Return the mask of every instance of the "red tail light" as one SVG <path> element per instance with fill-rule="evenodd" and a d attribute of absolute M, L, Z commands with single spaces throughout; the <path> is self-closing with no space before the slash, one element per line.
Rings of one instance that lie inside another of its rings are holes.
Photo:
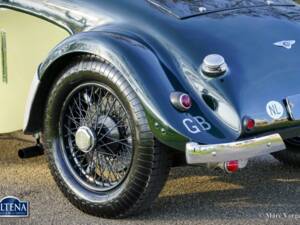
<path fill-rule="evenodd" d="M 190 109 L 192 105 L 192 102 L 190 96 L 186 94 L 182 94 L 180 97 L 180 103 L 182 106 L 183 107 L 186 109 Z"/>
<path fill-rule="evenodd" d="M 239 161 L 237 160 L 232 160 L 234 161 L 229 161 L 225 163 L 225 170 L 229 173 L 234 173 L 238 171 L 239 167 Z"/>
<path fill-rule="evenodd" d="M 253 129 L 255 126 L 255 120 L 254 120 L 250 118 L 245 118 L 244 121 L 244 125 L 245 127 L 248 131 Z"/>
<path fill-rule="evenodd" d="M 170 96 L 170 99 L 173 106 L 177 109 L 181 111 L 188 111 L 192 106 L 192 101 L 189 95 L 181 92 L 172 92 Z"/>

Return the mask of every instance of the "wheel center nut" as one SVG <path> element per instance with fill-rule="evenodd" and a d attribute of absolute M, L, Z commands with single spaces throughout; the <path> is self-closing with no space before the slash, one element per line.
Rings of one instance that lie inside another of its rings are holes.
<path fill-rule="evenodd" d="M 75 135 L 75 142 L 80 151 L 87 153 L 93 149 L 95 145 L 96 138 L 94 132 L 89 127 L 83 126 L 77 130 L 77 131 Z"/>

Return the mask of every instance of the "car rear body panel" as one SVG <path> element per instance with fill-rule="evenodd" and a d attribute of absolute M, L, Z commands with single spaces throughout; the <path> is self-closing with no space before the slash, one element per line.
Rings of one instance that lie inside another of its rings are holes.
<path fill-rule="evenodd" d="M 0 5 L 22 11 L 54 23 L 67 29 L 73 36 L 63 42 L 51 51 L 41 65 L 38 75 L 42 82 L 50 81 L 45 77 L 54 75 L 47 70 L 61 58 L 69 54 L 93 54 L 109 59 L 124 75 L 138 94 L 147 111 L 150 125 L 156 137 L 166 144 L 173 142 L 175 138 L 181 142 L 188 140 L 204 144 L 214 144 L 234 141 L 246 136 L 257 135 L 282 129 L 299 126 L 299 121 L 291 121 L 284 104 L 286 98 L 300 93 L 299 83 L 300 61 L 298 56 L 300 52 L 300 19 L 299 6 L 292 7 L 280 5 L 254 4 L 251 8 L 249 4 L 263 1 L 221 1 L 225 3 L 241 2 L 242 6 L 236 7 L 232 5 L 226 7 L 220 3 L 217 8 L 211 8 L 209 13 L 197 14 L 187 13 L 185 19 L 179 19 L 159 9 L 148 1 L 121 1 L 73 0 L 68 2 L 57 0 L 50 1 L 22 0 L 12 1 L 0 1 Z M 199 68 L 204 58 L 210 54 L 220 54 L 226 59 L 229 69 L 223 77 L 215 79 L 209 79 L 201 74 Z M 193 108 L 187 112 L 179 112 L 171 105 L 169 96 L 171 91 L 181 91 L 189 94 L 193 100 Z M 214 112 L 205 102 L 202 95 L 204 92 L 218 98 L 226 109 Z M 281 117 L 275 120 L 267 113 L 267 104 L 273 101 L 280 103 L 284 109 Z M 33 112 L 29 117 L 39 118 L 35 112 L 43 112 L 43 103 L 37 95 L 31 102 L 38 105 L 31 105 L 28 112 Z M 245 132 L 242 122 L 245 116 L 255 119 L 258 126 L 251 132 Z M 295 43 L 290 50 L 273 44 L 282 40 L 294 40 Z M 34 118 L 34 124 L 27 124 L 31 133 L 40 132 L 41 124 Z M 219 1 L 203 1 L 208 8 Z M 192 2 L 181 0 L 171 4 L 184 3 L 189 6 Z M 171 130 L 166 135 L 163 130 Z"/>

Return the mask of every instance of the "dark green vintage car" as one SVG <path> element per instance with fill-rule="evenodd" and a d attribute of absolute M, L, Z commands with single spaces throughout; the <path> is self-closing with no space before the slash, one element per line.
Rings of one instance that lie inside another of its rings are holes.
<path fill-rule="evenodd" d="M 74 205 L 85 212 L 102 217 L 117 218 L 129 216 L 147 208 L 159 193 L 167 178 L 170 166 L 207 164 L 213 168 L 221 168 L 229 173 L 245 167 L 249 158 L 271 153 L 284 163 L 299 166 L 300 162 L 300 44 L 300 7 L 291 0 L 139 0 L 0 0 L 0 104 L 0 133 L 7 133 L 23 129 L 24 133 L 36 137 L 37 145 L 31 148 L 20 150 L 19 155 L 24 158 L 40 155 L 46 150 L 53 177 L 64 194 Z"/>

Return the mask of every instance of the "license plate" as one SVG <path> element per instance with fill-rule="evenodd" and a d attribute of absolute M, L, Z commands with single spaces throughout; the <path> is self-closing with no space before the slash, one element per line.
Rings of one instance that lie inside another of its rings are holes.
<path fill-rule="evenodd" d="M 291 96 L 290 96 L 286 98 L 287 108 L 287 109 L 292 120 L 300 120 L 300 94 L 295 95 Z"/>

